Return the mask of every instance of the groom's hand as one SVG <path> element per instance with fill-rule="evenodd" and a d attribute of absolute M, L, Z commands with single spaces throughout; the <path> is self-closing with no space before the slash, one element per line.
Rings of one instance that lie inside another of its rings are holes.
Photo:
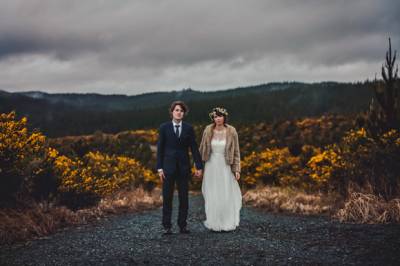
<path fill-rule="evenodd" d="M 158 173 L 161 183 L 164 181 L 165 177 L 164 173 L 162 169 L 160 169 L 159 168 Z"/>

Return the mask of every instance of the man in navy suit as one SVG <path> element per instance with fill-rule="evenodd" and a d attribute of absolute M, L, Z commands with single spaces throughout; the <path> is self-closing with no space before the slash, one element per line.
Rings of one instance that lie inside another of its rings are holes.
<path fill-rule="evenodd" d="M 190 149 L 195 163 L 196 171 L 195 175 L 199 178 L 202 174 L 203 165 L 196 141 L 193 128 L 190 124 L 183 122 L 183 117 L 188 113 L 188 108 L 183 101 L 176 101 L 171 104 L 170 113 L 172 120 L 161 125 L 159 129 L 159 135 L 157 147 L 157 167 L 159 176 L 163 186 L 162 192 L 163 196 L 162 224 L 165 230 L 164 234 L 172 234 L 171 227 L 171 220 L 173 196 L 175 183 L 177 184 L 179 203 L 178 224 L 181 233 L 189 233 L 186 220 L 188 215 L 188 189 L 191 167 L 188 150 Z"/>

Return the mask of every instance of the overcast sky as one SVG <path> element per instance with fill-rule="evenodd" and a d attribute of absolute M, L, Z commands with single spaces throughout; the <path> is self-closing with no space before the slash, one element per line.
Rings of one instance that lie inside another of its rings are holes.
<path fill-rule="evenodd" d="M 0 89 L 11 91 L 39 90 L 49 92 L 95 92 L 107 94 L 125 94 L 132 95 L 147 92 L 177 90 L 189 87 L 196 90 L 214 90 L 279 81 L 363 81 L 380 72 L 380 67 L 383 62 L 389 35 L 394 48 L 400 49 L 400 0 L 200 0 L 196 1 L 182 0 L 102 0 L 20 0 L 0 0 Z"/>

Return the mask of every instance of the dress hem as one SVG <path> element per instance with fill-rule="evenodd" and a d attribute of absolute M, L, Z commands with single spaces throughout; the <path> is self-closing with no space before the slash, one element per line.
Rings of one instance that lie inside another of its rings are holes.
<path fill-rule="evenodd" d="M 203 224 L 207 229 L 214 231 L 234 231 L 239 225 L 239 223 L 235 224 L 237 225 L 225 227 L 216 226 L 212 226 L 207 223 L 207 221 L 204 221 Z"/>

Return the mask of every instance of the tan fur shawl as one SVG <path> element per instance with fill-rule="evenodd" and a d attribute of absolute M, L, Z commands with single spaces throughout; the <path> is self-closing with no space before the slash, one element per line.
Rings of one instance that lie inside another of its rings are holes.
<path fill-rule="evenodd" d="M 226 135 L 225 158 L 227 164 L 231 166 L 232 172 L 241 172 L 240 163 L 240 156 L 238 136 L 236 129 L 233 126 L 226 124 L 226 128 L 227 130 Z M 205 163 L 209 159 L 211 151 L 211 141 L 213 134 L 214 124 L 210 124 L 204 129 L 202 138 L 199 149 L 202 159 Z"/>

